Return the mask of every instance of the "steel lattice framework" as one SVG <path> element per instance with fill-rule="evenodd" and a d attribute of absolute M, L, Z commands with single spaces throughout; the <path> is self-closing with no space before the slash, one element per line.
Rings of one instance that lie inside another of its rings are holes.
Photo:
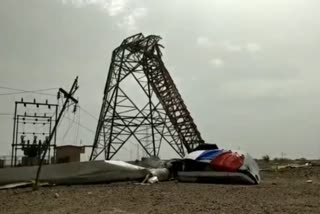
<path fill-rule="evenodd" d="M 204 143 L 198 130 L 181 96 L 163 62 L 161 58 L 162 54 L 160 50 L 161 45 L 158 43 L 161 38 L 158 36 L 152 35 L 145 37 L 141 34 L 136 34 L 124 40 L 119 47 L 113 51 L 112 57 L 104 93 L 103 102 L 98 123 L 91 156 L 91 160 L 96 159 L 99 155 L 104 154 L 105 159 L 111 159 L 123 147 L 125 143 L 132 141 L 139 143 L 147 155 L 152 156 L 159 156 L 160 147 L 163 142 L 167 143 L 182 157 L 185 153 L 191 151 L 200 144 Z M 132 91 L 137 92 L 138 90 L 142 93 L 140 96 L 132 95 Z"/>

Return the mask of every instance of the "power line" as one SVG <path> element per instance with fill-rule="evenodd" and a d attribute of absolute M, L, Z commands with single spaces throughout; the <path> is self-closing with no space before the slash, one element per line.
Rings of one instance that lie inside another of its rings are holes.
<path fill-rule="evenodd" d="M 13 90 L 17 92 L 1 93 L 0 95 L 4 96 L 5 95 L 13 95 L 27 93 L 31 93 L 43 95 L 52 96 L 57 96 L 53 94 L 43 93 L 40 91 L 45 91 L 56 90 L 59 88 L 49 88 L 45 89 L 31 90 L 25 90 L 21 89 L 13 88 L 8 87 L 0 86 L 1 89 Z"/>
<path fill-rule="evenodd" d="M 11 113 L 1 113 L 0 111 L 0 115 L 15 115 Z"/>
<path fill-rule="evenodd" d="M 75 124 L 80 126 L 81 127 L 94 134 L 95 134 L 95 131 L 94 131 L 87 127 L 78 122 L 74 121 Z M 72 121 L 74 120 L 66 116 L 63 118 L 65 118 Z"/>
<path fill-rule="evenodd" d="M 94 116 L 94 115 L 83 108 L 84 107 L 79 106 L 80 110 L 81 110 L 93 118 L 98 121 L 98 118 Z"/>
<path fill-rule="evenodd" d="M 27 91 L 25 92 L 19 92 L 5 93 L 0 94 L 0 96 L 12 95 L 23 94 L 29 93 L 42 95 L 51 96 L 57 96 L 53 94 L 43 93 L 38 92 L 34 91 Z"/>
<path fill-rule="evenodd" d="M 10 113 L 0 113 L 0 116 L 14 116 L 14 114 Z"/>
<path fill-rule="evenodd" d="M 2 86 L 0 86 L 0 88 L 5 89 L 17 91 L 26 91 L 27 93 L 28 90 L 14 88 Z M 43 91 L 56 90 L 60 88 L 46 88 L 48 89 L 44 89 L 32 90 L 30 91 Z"/>
<path fill-rule="evenodd" d="M 75 144 L 77 143 L 78 139 L 80 124 L 79 126 L 80 122 L 80 111 L 78 111 L 78 122 L 77 120 L 78 125 L 76 131 Z"/>

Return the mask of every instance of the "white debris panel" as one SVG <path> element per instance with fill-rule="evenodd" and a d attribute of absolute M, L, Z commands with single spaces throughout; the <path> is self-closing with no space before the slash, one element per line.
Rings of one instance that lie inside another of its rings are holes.
<path fill-rule="evenodd" d="M 148 175 L 155 173 L 154 176 L 160 173 L 159 180 L 167 180 L 168 178 L 167 174 L 163 175 L 162 171 L 168 172 L 164 169 L 157 169 L 153 170 L 127 163 L 123 161 L 116 161 L 110 160 L 108 161 L 103 160 L 99 161 L 79 162 L 45 165 L 42 168 L 40 179 L 41 182 L 47 182 L 51 184 L 77 184 L 100 183 L 106 183 L 120 181 L 137 180 L 145 178 Z M 0 185 L 15 184 L 15 183 L 28 182 L 35 180 L 35 178 L 38 166 L 33 166 L 29 167 L 21 167 L 0 169 Z"/>

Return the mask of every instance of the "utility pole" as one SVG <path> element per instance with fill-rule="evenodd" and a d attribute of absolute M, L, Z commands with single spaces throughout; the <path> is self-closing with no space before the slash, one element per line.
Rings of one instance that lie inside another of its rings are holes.
<path fill-rule="evenodd" d="M 78 86 L 78 77 L 76 77 L 71 88 L 69 92 L 67 92 L 63 89 L 61 87 L 58 91 L 65 95 L 63 96 L 66 98 L 62 108 L 57 119 L 52 131 L 50 134 L 48 139 L 46 143 L 45 141 L 45 148 L 41 158 L 40 161 L 36 176 L 35 183 L 34 187 L 33 188 L 34 190 L 38 189 L 39 186 L 38 185 L 40 175 L 42 167 L 48 148 L 47 144 L 48 145 L 50 145 L 50 142 L 55 134 L 57 127 L 66 108 L 70 100 L 75 104 L 79 103 L 78 102 L 78 100 L 73 97 L 74 94 L 79 87 Z"/>

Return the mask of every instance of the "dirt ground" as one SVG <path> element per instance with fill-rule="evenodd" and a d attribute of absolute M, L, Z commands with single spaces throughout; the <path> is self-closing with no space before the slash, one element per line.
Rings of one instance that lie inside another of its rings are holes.
<path fill-rule="evenodd" d="M 310 169 L 290 169 L 278 172 L 263 172 L 263 182 L 258 185 L 249 186 L 241 185 L 203 184 L 187 183 L 180 183 L 173 181 L 150 185 L 139 185 L 131 183 L 105 184 L 95 185 L 44 187 L 37 191 L 32 192 L 30 188 L 24 188 L 12 190 L 4 190 L 0 191 L 0 213 L 25 213 L 36 214 L 49 213 L 53 214 L 62 213 L 110 213 L 114 214 L 139 213 L 233 213 L 241 214 L 250 213 L 311 213 L 320 214 L 320 167 L 314 167 Z M 312 183 L 308 183 L 307 180 L 312 180 Z"/>

